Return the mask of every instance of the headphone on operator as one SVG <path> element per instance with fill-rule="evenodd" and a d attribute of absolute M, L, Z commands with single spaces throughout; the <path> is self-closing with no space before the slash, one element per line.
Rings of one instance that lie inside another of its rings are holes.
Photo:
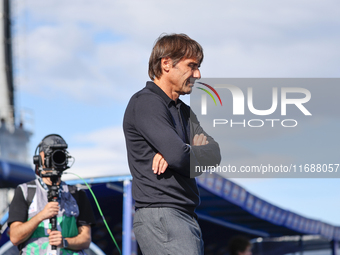
<path fill-rule="evenodd" d="M 45 166 L 50 167 L 54 162 L 53 158 L 59 160 L 61 167 L 58 171 L 63 171 L 69 168 L 68 163 L 68 158 L 72 158 L 71 157 L 66 149 L 68 146 L 64 139 L 60 135 L 56 134 L 51 134 L 46 136 L 45 136 L 36 148 L 33 158 L 33 162 L 36 167 L 35 171 L 37 175 L 41 175 L 40 174 L 42 170 L 42 159 L 40 153 L 43 150 L 45 154 Z M 40 152 L 37 154 L 38 147 Z"/>

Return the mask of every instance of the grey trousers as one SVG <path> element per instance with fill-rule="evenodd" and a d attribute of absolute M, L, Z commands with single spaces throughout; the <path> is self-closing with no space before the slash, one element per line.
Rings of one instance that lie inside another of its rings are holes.
<path fill-rule="evenodd" d="M 170 208 L 165 208 L 142 208 L 137 210 L 134 216 L 134 220 L 133 225 L 136 238 L 143 254 L 144 255 L 204 255 L 204 245 L 201 230 L 195 218 L 186 213 L 176 209 Z"/>

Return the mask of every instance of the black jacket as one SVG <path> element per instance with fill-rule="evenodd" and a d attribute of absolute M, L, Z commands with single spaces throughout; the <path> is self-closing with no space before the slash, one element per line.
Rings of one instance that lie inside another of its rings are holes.
<path fill-rule="evenodd" d="M 199 203 L 199 194 L 195 178 L 190 178 L 190 165 L 192 171 L 195 165 L 206 165 L 215 166 L 220 163 L 221 158 L 218 144 L 209 136 L 204 131 L 200 125 L 195 115 L 188 106 L 178 99 L 176 103 L 165 94 L 165 92 L 152 82 L 147 82 L 146 87 L 132 96 L 126 110 L 124 117 L 123 125 L 126 142 L 129 166 L 133 177 L 132 186 L 132 193 L 136 203 L 136 208 L 145 207 L 169 207 L 179 209 L 193 215 L 195 210 Z M 169 165 L 165 172 L 160 175 L 153 174 L 152 167 L 153 158 L 157 152 L 161 153 Z M 202 146 L 191 146 L 189 145 L 193 139 L 193 135 L 203 133 L 208 137 L 209 144 Z"/>

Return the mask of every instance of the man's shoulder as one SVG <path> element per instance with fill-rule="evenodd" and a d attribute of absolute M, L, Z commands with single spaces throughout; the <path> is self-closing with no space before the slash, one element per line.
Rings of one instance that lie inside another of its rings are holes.
<path fill-rule="evenodd" d="M 148 87 L 144 87 L 144 88 L 140 90 L 137 92 L 132 96 L 130 101 L 134 100 L 143 99 L 141 100 L 148 99 L 152 99 L 154 98 L 159 100 L 163 99 L 160 96 Z"/>
<path fill-rule="evenodd" d="M 26 193 L 28 188 L 36 188 L 36 179 L 32 180 L 31 181 L 20 184 L 16 187 L 16 190 L 21 190 L 24 196 L 27 195 L 24 193 Z"/>
<path fill-rule="evenodd" d="M 69 191 L 69 192 L 73 193 L 71 192 L 78 192 L 79 191 L 77 187 L 78 186 L 73 185 L 69 185 L 67 184 Z"/>
<path fill-rule="evenodd" d="M 31 180 L 31 181 L 19 184 L 17 187 L 23 186 L 24 184 L 24 186 L 35 185 L 36 184 L 36 180 L 38 179 L 35 179 Z"/>
<path fill-rule="evenodd" d="M 75 185 L 70 185 L 63 181 L 61 181 L 60 185 L 62 190 L 64 191 L 62 192 L 68 192 L 72 194 L 73 195 L 77 194 L 81 192 L 86 192 L 81 189 L 80 189 Z"/>
<path fill-rule="evenodd" d="M 164 108 L 166 107 L 166 103 L 162 97 L 149 88 L 148 87 L 144 87 L 144 88 L 134 94 L 131 98 L 127 107 L 127 112 L 131 111 L 133 112 L 141 110 L 150 108 L 150 107 L 156 110 L 159 110 L 160 108 Z"/>

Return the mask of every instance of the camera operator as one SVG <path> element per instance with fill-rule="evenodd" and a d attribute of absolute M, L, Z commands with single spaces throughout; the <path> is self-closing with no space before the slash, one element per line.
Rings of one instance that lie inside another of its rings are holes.
<path fill-rule="evenodd" d="M 30 182 L 19 185 L 16 189 L 14 197 L 9 209 L 8 224 L 10 228 L 10 239 L 12 243 L 18 247 L 22 254 L 58 254 L 60 251 L 63 254 L 86 254 L 83 250 L 88 248 L 91 242 L 91 227 L 95 222 L 90 203 L 84 191 L 78 189 L 74 186 L 67 185 L 60 179 L 62 172 L 68 168 L 68 159 L 70 157 L 66 149 L 67 145 L 62 137 L 56 134 L 52 134 L 45 137 L 37 147 L 36 152 L 39 147 L 39 155 L 35 155 L 33 159 L 36 166 L 36 179 Z M 52 226 L 52 231 L 50 228 L 50 222 Z"/>

